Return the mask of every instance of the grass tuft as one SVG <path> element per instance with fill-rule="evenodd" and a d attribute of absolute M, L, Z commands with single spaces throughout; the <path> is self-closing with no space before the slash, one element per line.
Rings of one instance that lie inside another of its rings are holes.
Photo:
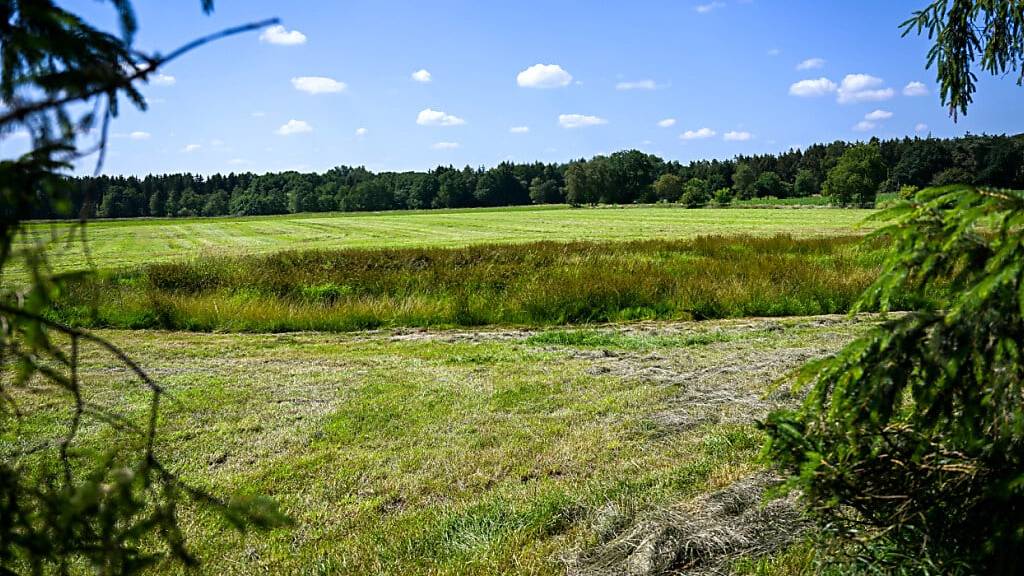
<path fill-rule="evenodd" d="M 676 320 L 845 313 L 879 273 L 883 247 L 864 245 L 860 237 L 814 238 L 731 236 L 706 236 L 687 240 L 654 240 L 614 243 L 540 243 L 512 245 L 486 245 L 452 249 L 313 250 L 241 257 L 210 257 L 181 262 L 157 263 L 127 271 L 102 274 L 72 284 L 52 314 L 58 319 L 78 326 L 242 332 L 347 331 L 403 326 L 430 327 L 501 325 L 541 326 L 647 320 Z M 545 338 L 597 338 L 601 336 L 576 334 Z M 86 308 L 87 302 L 103 302 L 97 309 Z"/>

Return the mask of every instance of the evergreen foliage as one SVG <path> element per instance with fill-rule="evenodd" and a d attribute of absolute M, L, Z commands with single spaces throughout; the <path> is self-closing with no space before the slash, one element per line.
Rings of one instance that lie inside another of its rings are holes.
<path fill-rule="evenodd" d="M 32 242 L 14 242 L 27 233 L 23 221 L 39 214 L 66 217 L 78 215 L 81 225 L 71 226 L 66 242 L 84 241 L 84 220 L 98 213 L 111 217 L 128 217 L 151 208 L 170 212 L 171 198 L 153 198 L 132 186 L 117 184 L 98 197 L 71 185 L 66 176 L 73 163 L 98 152 L 101 166 L 108 125 L 118 113 L 122 98 L 141 110 L 147 106 L 137 86 L 167 62 L 218 37 L 258 28 L 261 24 L 240 27 L 191 42 L 165 56 L 143 54 L 131 46 L 137 24 L 129 1 L 111 0 L 121 28 L 120 37 L 106 33 L 49 0 L 0 0 L 0 96 L 5 104 L 0 116 L 0 135 L 23 129 L 32 138 L 32 150 L 18 159 L 0 161 L 0 275 L 18 265 L 29 272 L 29 282 L 0 286 L 0 434 L 5 440 L 0 449 L 0 561 L 1 573 L 67 573 L 87 567 L 99 574 L 132 574 L 170 559 L 189 566 L 197 562 L 187 549 L 179 509 L 185 503 L 216 512 L 238 528 L 271 526 L 284 520 L 266 501 L 225 501 L 183 482 L 164 465 L 155 447 L 160 404 L 168 392 L 116 346 L 93 334 L 42 317 L 69 279 L 50 271 L 44 250 Z M 91 398 L 78 373 L 83 354 L 111 354 L 152 398 L 142 422 Z M 65 431 L 41 445 L 30 445 L 21 434 L 18 397 L 28 388 L 64 401 L 63 409 L 54 408 L 54 418 L 65 418 Z M 112 440 L 102 454 L 82 448 L 77 440 L 85 426 L 109 428 Z M 200 198 L 185 186 L 175 213 L 195 210 Z M 99 138 L 93 147 L 78 149 L 77 138 L 95 128 Z M 203 0 L 204 10 L 212 10 L 212 1 Z"/>

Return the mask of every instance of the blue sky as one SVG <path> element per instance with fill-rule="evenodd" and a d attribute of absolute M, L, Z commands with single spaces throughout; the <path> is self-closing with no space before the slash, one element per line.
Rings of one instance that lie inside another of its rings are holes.
<path fill-rule="evenodd" d="M 373 170 L 421 170 L 441 164 L 493 165 L 501 161 L 560 161 L 633 147 L 679 161 L 775 151 L 816 142 L 923 134 L 1008 133 L 1024 132 L 1024 91 L 1009 78 L 982 77 L 970 114 L 955 125 L 939 102 L 933 71 L 924 69 L 928 42 L 916 37 L 901 38 L 898 24 L 926 1 L 873 0 L 853 2 L 734 0 L 596 2 L 592 0 L 438 1 L 218 0 L 213 16 L 202 16 L 198 0 L 135 0 L 141 24 L 137 47 L 167 51 L 194 37 L 225 27 L 274 16 L 281 18 L 284 29 L 221 40 L 169 65 L 162 80 L 144 88 L 152 107 L 146 114 L 126 110 L 115 123 L 105 172 L 117 174 L 297 170 L 322 171 L 339 164 L 364 165 Z M 114 23 L 109 5 L 89 0 L 62 3 L 109 27 Z M 6 139 L 2 152 L 10 156 L 18 147 L 17 137 Z"/>

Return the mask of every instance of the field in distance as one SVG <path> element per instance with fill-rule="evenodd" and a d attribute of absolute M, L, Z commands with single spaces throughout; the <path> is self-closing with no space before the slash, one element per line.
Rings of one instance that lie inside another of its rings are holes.
<path fill-rule="evenodd" d="M 701 235 L 725 235 L 744 234 L 767 236 L 783 233 L 799 237 L 846 235 L 857 232 L 857 226 L 873 211 L 845 209 L 693 209 L 646 206 L 642 207 L 575 209 L 563 206 L 332 214 L 310 214 L 233 218 L 148 219 L 93 221 L 87 225 L 88 252 L 96 268 L 107 269 L 170 261 L 206 255 L 252 255 L 295 249 L 450 247 L 489 243 L 516 243 L 540 241 L 606 241 L 690 238 Z M 86 261 L 80 241 L 65 249 L 61 240 L 52 241 L 51 263 L 56 270 L 81 269 Z M 37 223 L 28 228 L 41 241 L 67 231 L 67 224 Z"/>

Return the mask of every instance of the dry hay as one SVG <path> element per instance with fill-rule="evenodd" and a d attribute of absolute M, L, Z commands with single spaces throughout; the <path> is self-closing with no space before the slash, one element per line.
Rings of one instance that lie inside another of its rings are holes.
<path fill-rule="evenodd" d="M 570 576 L 645 576 L 684 574 L 695 576 L 725 574 L 730 561 L 740 557 L 760 556 L 779 550 L 799 538 L 806 526 L 795 494 L 765 502 L 765 491 L 779 482 L 779 478 L 769 473 L 759 473 L 736 482 L 727 488 L 642 517 L 593 550 L 578 553 L 567 559 L 567 571 Z M 597 515 L 596 523 L 607 523 L 614 512 L 605 510 Z"/>

